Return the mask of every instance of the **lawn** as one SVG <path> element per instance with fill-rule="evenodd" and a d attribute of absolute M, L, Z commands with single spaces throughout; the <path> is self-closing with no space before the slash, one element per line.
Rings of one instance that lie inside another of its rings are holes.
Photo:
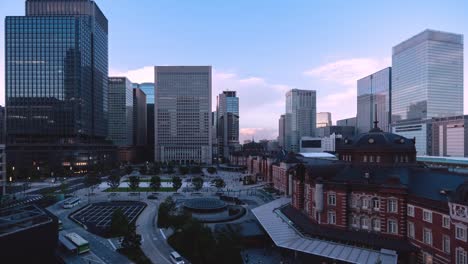
<path fill-rule="evenodd" d="M 172 182 L 172 180 L 170 179 L 161 179 L 161 182 Z M 140 182 L 149 182 L 152 180 L 148 179 L 140 179 Z M 127 179 L 122 182 L 129 182 L 129 180 Z"/>
<path fill-rule="evenodd" d="M 152 188 L 148 187 L 139 187 L 138 189 L 134 190 L 133 190 L 128 187 L 119 187 L 115 189 L 113 189 L 109 188 L 104 191 L 107 192 L 154 192 L 154 190 Z M 157 191 L 160 192 L 174 192 L 175 190 L 171 187 L 162 187 Z"/>

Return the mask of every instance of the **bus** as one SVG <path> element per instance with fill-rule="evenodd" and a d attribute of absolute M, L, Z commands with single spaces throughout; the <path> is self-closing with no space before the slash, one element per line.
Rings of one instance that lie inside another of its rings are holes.
<path fill-rule="evenodd" d="M 77 234 L 75 233 L 69 233 L 65 235 L 65 238 L 70 242 L 76 247 L 76 251 L 79 255 L 80 254 L 90 251 L 90 247 L 88 241 L 87 241 Z"/>
<path fill-rule="evenodd" d="M 76 197 L 72 197 L 67 199 L 63 202 L 63 208 L 71 208 L 78 205 L 80 202 L 80 198 Z"/>

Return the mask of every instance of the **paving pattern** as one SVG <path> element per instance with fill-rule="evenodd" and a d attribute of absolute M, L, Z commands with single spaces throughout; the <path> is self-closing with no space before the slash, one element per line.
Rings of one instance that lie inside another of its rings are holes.
<path fill-rule="evenodd" d="M 135 222 L 140 213 L 143 211 L 146 205 L 145 203 L 132 201 L 117 201 L 113 202 L 107 202 L 95 203 L 90 205 L 79 211 L 71 216 L 72 219 L 87 227 L 91 232 L 101 234 L 107 232 L 111 225 L 112 216 L 115 210 L 120 209 L 130 222 Z"/>

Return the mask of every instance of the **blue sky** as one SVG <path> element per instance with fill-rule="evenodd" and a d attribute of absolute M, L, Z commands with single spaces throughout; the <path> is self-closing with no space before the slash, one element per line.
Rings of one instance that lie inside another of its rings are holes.
<path fill-rule="evenodd" d="M 359 1 L 331 0 L 327 1 L 293 0 L 177 0 L 96 0 L 109 21 L 109 41 L 110 75 L 126 75 L 134 82 L 153 81 L 152 65 L 212 65 L 214 70 L 213 77 L 213 106 L 218 92 L 227 89 L 238 91 L 241 110 L 241 138 L 274 138 L 277 134 L 277 126 L 279 115 L 284 112 L 284 93 L 292 88 L 317 90 L 317 111 L 331 111 L 333 120 L 354 116 L 356 112 L 356 80 L 383 68 L 391 65 L 391 47 L 427 28 L 468 35 L 468 1 L 459 0 L 431 1 Z M 4 72 L 4 17 L 8 15 L 24 15 L 24 0 L 0 0 L 0 70 Z M 4 102 L 4 77 L 2 73 L 0 80 L 0 104 Z M 468 75 L 465 67 L 465 84 Z M 467 99 L 464 108 L 468 109 Z"/>

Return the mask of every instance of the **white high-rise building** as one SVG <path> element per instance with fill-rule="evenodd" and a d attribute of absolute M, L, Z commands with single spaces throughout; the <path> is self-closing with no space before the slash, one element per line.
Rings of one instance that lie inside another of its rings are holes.
<path fill-rule="evenodd" d="M 180 164 L 201 163 L 211 164 L 212 158 L 211 100 L 212 80 L 212 71 L 211 66 L 155 66 L 155 84 L 157 88 L 155 94 L 155 161 L 168 162 L 173 161 Z"/>
<path fill-rule="evenodd" d="M 236 95 L 236 91 L 223 91 L 218 97 L 217 104 L 216 119 L 217 131 L 218 157 L 229 158 L 229 155 L 240 148 L 239 139 L 239 99 Z"/>
<path fill-rule="evenodd" d="M 461 115 L 463 114 L 463 35 L 430 30 L 425 30 L 419 34 L 393 47 L 392 62 L 392 94 L 391 98 L 392 128 L 393 132 L 408 138 L 415 138 L 418 155 L 426 155 L 431 152 L 430 119 Z"/>
<path fill-rule="evenodd" d="M 319 112 L 318 114 L 317 112 L 316 126 L 317 128 L 331 126 L 332 124 L 331 113 L 329 112 Z"/>
<path fill-rule="evenodd" d="M 316 127 L 316 91 L 312 90 L 306 90 L 292 89 L 286 93 L 286 103 L 285 126 L 285 138 L 286 140 L 285 149 L 289 151 L 299 152 L 300 148 L 300 138 L 306 136 L 314 136 Z"/>

